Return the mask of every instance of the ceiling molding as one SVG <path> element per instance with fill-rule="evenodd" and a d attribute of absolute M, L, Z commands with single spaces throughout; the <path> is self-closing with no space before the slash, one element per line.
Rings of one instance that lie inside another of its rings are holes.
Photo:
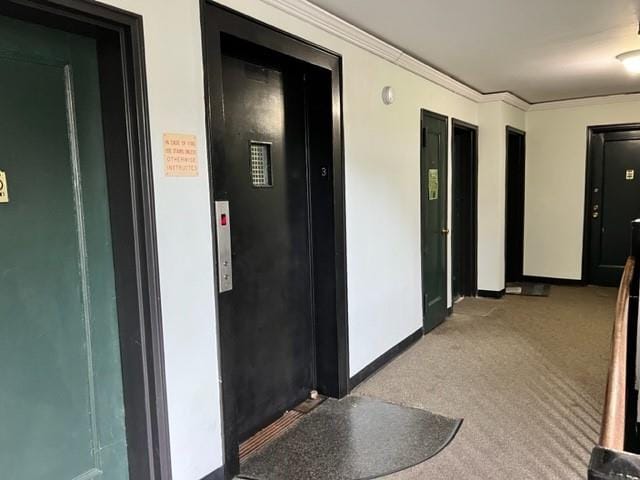
<path fill-rule="evenodd" d="M 336 36 L 370 52 L 384 59 L 394 63 L 404 54 L 401 50 L 354 26 L 342 19 L 305 0 L 263 0 L 261 1 L 310 24 Z"/>
<path fill-rule="evenodd" d="M 555 101 L 537 103 L 530 105 L 528 111 L 540 111 L 556 109 L 581 107 L 588 106 L 620 103 L 633 102 L 633 101 L 640 102 L 640 93 L 632 93 L 628 94 L 622 94 L 602 96 L 591 97 L 575 99 Z"/>
<path fill-rule="evenodd" d="M 526 112 L 594 105 L 598 104 L 621 103 L 631 101 L 640 101 L 640 94 L 629 94 L 602 96 L 570 100 L 553 101 L 531 104 L 510 92 L 483 93 L 428 65 L 397 48 L 317 6 L 306 0 L 262 0 L 260 1 L 348 42 L 459 95 L 478 103 L 486 103 L 500 101 Z"/>
<path fill-rule="evenodd" d="M 403 52 L 400 57 L 392 63 L 434 83 L 446 89 L 462 96 L 476 102 L 481 102 L 484 94 L 462 83 L 430 66 Z"/>
<path fill-rule="evenodd" d="M 485 103 L 497 101 L 501 101 L 526 112 L 530 109 L 532 105 L 519 97 L 509 92 L 497 92 L 499 93 L 482 94 L 479 103 Z"/>
<path fill-rule="evenodd" d="M 344 40 L 428 80 L 446 89 L 476 102 L 482 102 L 482 93 L 443 73 L 382 40 L 368 33 L 306 0 L 261 0 L 261 1 Z"/>

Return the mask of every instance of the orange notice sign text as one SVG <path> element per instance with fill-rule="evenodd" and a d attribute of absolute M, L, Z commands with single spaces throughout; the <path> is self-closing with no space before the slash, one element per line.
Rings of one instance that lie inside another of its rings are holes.
<path fill-rule="evenodd" d="M 188 134 L 163 133 L 163 141 L 165 176 L 194 177 L 199 175 L 198 166 L 196 136 Z"/>

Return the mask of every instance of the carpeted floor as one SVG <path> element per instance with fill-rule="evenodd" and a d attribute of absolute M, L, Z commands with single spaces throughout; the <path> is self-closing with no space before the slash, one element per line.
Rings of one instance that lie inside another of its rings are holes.
<path fill-rule="evenodd" d="M 616 290 L 612 288 L 552 286 L 550 297 L 507 296 L 500 300 L 466 299 L 454 306 L 454 314 L 442 325 L 357 389 L 354 393 L 421 408 L 454 418 L 464 418 L 464 423 L 451 445 L 427 462 L 385 478 L 389 480 L 547 479 L 552 480 L 585 479 L 590 450 L 597 439 L 606 378 Z"/>

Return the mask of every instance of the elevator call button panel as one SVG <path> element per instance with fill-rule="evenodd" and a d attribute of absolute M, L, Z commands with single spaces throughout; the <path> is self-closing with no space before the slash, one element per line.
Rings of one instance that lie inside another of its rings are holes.
<path fill-rule="evenodd" d="M 229 201 L 216 201 L 215 203 L 217 252 L 218 268 L 218 288 L 220 293 L 229 291 L 233 289 L 231 238 L 230 232 L 231 226 L 229 211 Z"/>

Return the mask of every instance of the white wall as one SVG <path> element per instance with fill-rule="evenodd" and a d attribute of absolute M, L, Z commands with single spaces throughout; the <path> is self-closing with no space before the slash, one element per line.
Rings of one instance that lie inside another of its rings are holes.
<path fill-rule="evenodd" d="M 605 98 L 601 104 L 573 107 L 567 107 L 527 112 L 525 246 L 524 270 L 527 275 L 573 279 L 580 279 L 582 274 L 582 251 L 586 162 L 587 126 L 640 122 L 640 101 L 637 96 L 630 96 L 628 101 L 608 104 Z"/>
<path fill-rule="evenodd" d="M 172 467 L 174 480 L 197 480 L 222 465 L 219 375 L 218 369 L 209 191 L 207 174 L 203 76 L 199 6 L 199 0 L 108 0 L 113 5 L 143 15 L 144 25 L 158 236 Z M 420 108 L 424 108 L 480 126 L 481 140 L 485 129 L 476 103 L 449 91 L 309 24 L 257 0 L 222 0 L 225 5 L 339 53 L 343 59 L 344 142 L 345 146 L 349 343 L 351 376 L 422 325 L 420 247 Z M 166 178 L 162 171 L 162 132 L 192 133 L 197 135 L 201 176 L 194 178 Z M 481 143 L 480 163 L 487 154 L 498 170 L 505 154 L 492 151 L 505 141 L 496 134 L 490 143 Z M 394 87 L 397 100 L 392 106 L 383 106 L 379 95 L 386 84 Z M 508 108 L 499 101 L 497 122 L 503 129 Z M 494 279 L 480 288 L 487 288 L 500 283 Z M 490 201 L 483 203 L 481 210 L 494 208 Z"/>
<path fill-rule="evenodd" d="M 525 129 L 525 112 L 499 101 L 480 104 L 479 109 L 480 130 L 479 139 L 478 191 L 478 290 L 501 291 L 505 285 L 505 193 L 506 171 L 506 127 L 510 126 L 523 130 Z"/>

